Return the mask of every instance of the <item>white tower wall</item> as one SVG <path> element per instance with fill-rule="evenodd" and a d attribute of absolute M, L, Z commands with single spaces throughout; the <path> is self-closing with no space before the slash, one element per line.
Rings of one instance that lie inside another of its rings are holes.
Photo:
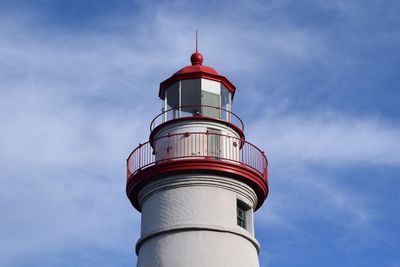
<path fill-rule="evenodd" d="M 145 186 L 140 193 L 140 202 L 142 209 L 142 218 L 141 237 L 137 244 L 136 250 L 138 254 L 138 267 L 168 266 L 175 267 L 187 267 L 208 266 L 255 267 L 259 266 L 258 259 L 259 243 L 254 239 L 253 228 L 252 210 L 257 201 L 256 195 L 252 189 L 244 183 L 222 176 L 206 174 L 186 174 L 172 176 L 158 180 Z M 236 208 L 238 199 L 250 207 L 247 230 L 237 225 Z"/>

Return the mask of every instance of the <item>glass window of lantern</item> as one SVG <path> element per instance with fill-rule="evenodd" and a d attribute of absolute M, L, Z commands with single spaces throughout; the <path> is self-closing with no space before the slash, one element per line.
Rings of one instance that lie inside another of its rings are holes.
<path fill-rule="evenodd" d="M 231 120 L 231 113 L 230 115 L 231 107 L 231 94 L 227 89 L 226 87 L 222 85 L 221 90 L 221 109 L 222 107 L 221 115 L 221 119 L 225 120 L 230 122 Z"/>
<path fill-rule="evenodd" d="M 216 118 L 220 119 L 220 111 L 221 111 L 219 107 L 220 105 L 220 95 L 213 93 L 205 91 L 202 91 L 202 114 L 205 116 Z"/>
<path fill-rule="evenodd" d="M 169 110 L 166 115 L 167 115 L 167 120 L 174 119 L 178 117 L 179 101 L 179 84 L 177 83 L 175 83 L 166 89 L 166 96 L 167 106 L 167 110 Z"/>
<path fill-rule="evenodd" d="M 181 116 L 183 117 L 193 115 L 193 116 L 197 115 L 201 115 L 201 101 L 200 88 L 201 84 L 200 83 L 200 79 L 192 79 L 188 80 L 185 80 L 181 81 L 181 112 L 182 112 Z"/>
<path fill-rule="evenodd" d="M 221 105 L 220 100 L 221 88 L 221 84 L 218 82 L 205 79 L 202 79 L 202 90 L 201 94 L 202 114 L 205 116 L 221 119 L 221 111 L 220 109 Z"/>

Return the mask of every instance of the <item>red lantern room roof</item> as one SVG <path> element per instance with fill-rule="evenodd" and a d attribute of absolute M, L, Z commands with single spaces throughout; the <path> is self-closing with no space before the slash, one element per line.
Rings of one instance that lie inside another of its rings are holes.
<path fill-rule="evenodd" d="M 159 97 L 162 99 L 164 98 L 165 89 L 177 81 L 184 80 L 200 78 L 204 78 L 209 80 L 213 80 L 222 83 L 232 94 L 232 98 L 233 98 L 236 88 L 227 78 L 221 75 L 216 71 L 212 68 L 207 66 L 202 65 L 203 61 L 203 55 L 197 51 L 191 55 L 191 61 L 192 65 L 186 66 L 178 71 L 169 78 L 160 83 Z"/>

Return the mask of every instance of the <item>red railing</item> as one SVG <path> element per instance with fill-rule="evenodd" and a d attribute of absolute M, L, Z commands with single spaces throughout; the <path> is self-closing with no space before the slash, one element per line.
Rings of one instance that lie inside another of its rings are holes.
<path fill-rule="evenodd" d="M 164 122 L 180 118 L 197 117 L 202 117 L 211 118 L 227 122 L 232 124 L 239 128 L 240 130 L 244 131 L 244 125 L 241 119 L 234 113 L 228 110 L 221 108 L 212 106 L 204 105 L 194 105 L 190 106 L 183 106 L 175 108 L 170 109 L 163 112 L 156 116 L 152 121 L 150 125 L 150 132 L 156 127 Z"/>
<path fill-rule="evenodd" d="M 215 133 L 203 132 L 187 132 L 185 133 L 173 134 L 153 139 L 153 143 L 148 142 L 139 145 L 129 156 L 127 160 L 127 174 L 128 178 L 140 171 L 157 163 L 173 160 L 198 159 L 208 159 L 225 161 L 243 165 L 253 170 L 266 179 L 267 179 L 267 170 L 268 162 L 264 152 L 249 142 L 230 136 Z"/>

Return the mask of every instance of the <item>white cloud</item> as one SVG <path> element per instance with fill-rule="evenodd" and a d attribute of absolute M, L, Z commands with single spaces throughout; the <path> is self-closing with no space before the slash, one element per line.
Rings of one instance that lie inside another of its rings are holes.
<path fill-rule="evenodd" d="M 260 117 L 261 119 L 253 122 L 249 128 L 248 133 L 252 133 L 257 143 L 265 147 L 267 153 L 272 161 L 297 162 L 314 162 L 329 165 L 364 164 L 374 165 L 385 164 L 398 166 L 400 163 L 400 129 L 396 126 L 388 123 L 377 118 L 358 118 L 345 116 L 344 114 L 326 113 L 299 115 L 279 115 L 268 112 Z"/>

